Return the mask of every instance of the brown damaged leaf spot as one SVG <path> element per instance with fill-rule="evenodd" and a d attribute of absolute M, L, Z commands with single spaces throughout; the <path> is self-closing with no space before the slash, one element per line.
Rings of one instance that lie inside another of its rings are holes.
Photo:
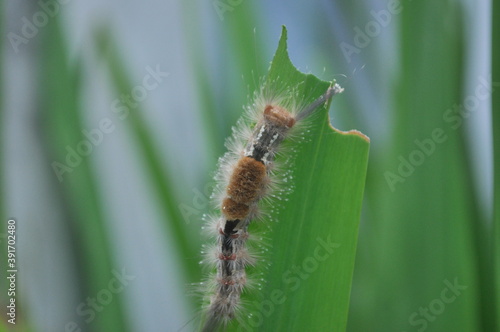
<path fill-rule="evenodd" d="M 341 134 L 342 135 L 355 135 L 360 137 L 367 142 L 370 143 L 370 138 L 366 135 L 359 131 L 354 129 L 353 130 L 343 131 L 336 128 L 331 124 L 331 120 L 329 115 L 328 117 L 328 121 L 329 127 L 337 133 Z"/>

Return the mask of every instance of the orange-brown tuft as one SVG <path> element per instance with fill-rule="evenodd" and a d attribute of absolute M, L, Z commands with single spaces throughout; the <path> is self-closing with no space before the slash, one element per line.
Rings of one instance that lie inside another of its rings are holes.
<path fill-rule="evenodd" d="M 264 112 L 264 118 L 268 121 L 278 126 L 282 127 L 286 127 L 290 128 L 293 127 L 296 121 L 295 120 L 290 113 L 283 108 L 279 107 L 280 106 L 266 105 Z"/>
<path fill-rule="evenodd" d="M 245 218 L 249 213 L 249 206 L 247 205 L 235 202 L 233 199 L 229 198 L 225 198 L 223 201 L 221 208 L 222 213 L 223 213 L 227 220 L 241 220 Z"/>
<path fill-rule="evenodd" d="M 231 176 L 227 189 L 227 193 L 235 202 L 248 205 L 252 204 L 262 193 L 266 178 L 266 168 L 264 164 L 250 157 L 242 157 L 239 161 L 235 168 L 233 173 Z"/>

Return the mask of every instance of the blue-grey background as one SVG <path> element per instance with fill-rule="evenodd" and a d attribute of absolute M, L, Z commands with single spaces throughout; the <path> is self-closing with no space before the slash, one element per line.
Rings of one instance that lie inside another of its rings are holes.
<path fill-rule="evenodd" d="M 149 68 L 159 67 L 170 74 L 140 103 L 149 130 L 160 149 L 162 161 L 172 171 L 175 187 L 182 188 L 178 203 L 192 204 L 193 188 L 201 190 L 215 167 L 216 156 L 222 149 L 222 138 L 228 135 L 241 106 L 248 102 L 249 87 L 263 75 L 277 45 L 283 24 L 287 27 L 290 58 L 300 70 L 312 73 L 326 80 L 336 79 L 347 91 L 332 104 L 331 115 L 333 125 L 341 130 L 358 129 L 371 138 L 371 157 L 375 158 L 386 149 L 396 123 L 389 110 L 394 107 L 394 85 L 401 70 L 400 19 L 398 15 L 358 54 L 349 59 L 342 53 L 341 42 L 354 43 L 355 27 L 362 27 L 373 18 L 369 11 L 385 9 L 388 2 L 381 0 L 355 1 L 351 3 L 324 0 L 287 2 L 278 0 L 230 5 L 233 9 L 219 16 L 212 1 L 72 1 L 60 5 L 60 11 L 53 19 L 60 20 L 72 64 L 80 60 L 83 70 L 81 78 L 83 126 L 89 130 L 97 128 L 101 119 L 111 117 L 116 130 L 105 136 L 88 158 L 95 172 L 99 185 L 113 265 L 118 270 L 124 269 L 135 278 L 122 292 L 126 323 L 132 331 L 178 331 L 195 313 L 186 294 L 187 286 L 180 271 L 180 258 L 172 241 L 172 235 L 165 228 L 133 139 L 128 129 L 127 119 L 121 121 L 112 111 L 112 104 L 117 96 L 102 62 L 98 60 L 94 39 L 97 26 L 109 26 L 133 85 L 140 85 Z M 86 324 L 75 310 L 89 295 L 81 287 L 78 258 L 71 241 L 76 236 L 67 225 L 67 212 L 57 197 L 60 184 L 50 165 L 41 135 L 40 86 L 51 77 L 41 77 L 40 51 L 43 41 L 44 27 L 16 52 L 7 36 L 9 32 L 20 33 L 24 17 L 30 18 L 43 7 L 37 2 L 4 1 L 2 59 L 3 98 L 1 127 L 2 197 L 6 216 L 16 218 L 18 228 L 19 300 L 22 305 L 22 320 L 30 331 L 62 331 L 69 321 L 77 321 L 84 332 L 94 330 L 92 323 Z M 466 145 L 472 166 L 471 177 L 477 196 L 479 212 L 486 219 L 492 214 L 492 139 L 489 100 L 485 100 L 465 121 Z M 490 77 L 490 1 L 459 1 L 463 9 L 465 43 L 462 91 L 466 94 L 477 86 L 479 77 Z M 204 106 L 199 90 L 200 67 L 208 77 L 209 90 L 220 109 L 220 147 L 206 146 L 207 131 L 200 113 Z M 235 50 L 237 44 L 245 45 L 256 64 L 252 76 L 242 70 Z M 241 11 L 252 8 L 252 29 L 240 34 L 234 31 L 233 16 L 245 17 Z M 362 320 L 355 308 L 363 307 L 364 295 L 357 293 L 358 284 L 354 278 L 351 320 Z M 363 211 L 359 247 L 370 234 L 363 234 L 366 224 L 378 222 L 369 218 L 369 211 Z M 199 232 L 192 232 L 193 242 L 199 242 Z M 222 107 L 233 107 L 228 116 Z M 420 47 L 434 47 L 423 42 Z M 98 315 L 107 315 L 105 308 Z"/>

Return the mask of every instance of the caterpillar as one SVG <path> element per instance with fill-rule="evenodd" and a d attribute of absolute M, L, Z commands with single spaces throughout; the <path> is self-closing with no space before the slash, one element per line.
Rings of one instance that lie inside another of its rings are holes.
<path fill-rule="evenodd" d="M 206 252 L 208 262 L 215 266 L 216 271 L 207 283 L 201 283 L 208 285 L 209 303 L 205 309 L 201 331 L 206 332 L 216 331 L 220 326 L 225 326 L 235 318 L 241 307 L 241 294 L 248 285 L 246 267 L 255 264 L 255 258 L 250 252 L 246 245 L 249 235 L 248 228 L 251 222 L 260 217 L 259 203 L 269 195 L 277 185 L 273 172 L 281 171 L 275 162 L 275 158 L 280 151 L 283 141 L 292 135 L 294 131 L 303 120 L 309 117 L 333 96 L 344 90 L 335 82 L 318 99 L 307 105 L 302 105 L 285 93 L 279 94 L 269 92 L 273 89 L 262 88 L 256 96 L 252 105 L 248 107 L 245 116 L 238 121 L 237 127 L 233 128 L 233 135 L 226 143 L 228 151 L 219 161 L 219 169 L 215 177 L 218 183 L 212 198 L 221 214 L 209 217 L 207 228 L 215 238 L 215 245 Z M 254 124 L 252 128 L 248 123 Z"/>

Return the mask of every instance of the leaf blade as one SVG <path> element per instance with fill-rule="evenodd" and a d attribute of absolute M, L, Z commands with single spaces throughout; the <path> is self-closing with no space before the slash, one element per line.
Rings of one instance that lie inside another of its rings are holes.
<path fill-rule="evenodd" d="M 273 224 L 269 237 L 273 247 L 267 252 L 272 264 L 261 273 L 266 282 L 260 295 L 246 296 L 249 303 L 248 314 L 239 319 L 239 325 L 264 331 L 344 330 L 346 325 L 362 198 L 367 165 L 369 144 L 367 138 L 356 132 L 344 133 L 335 130 L 329 125 L 327 108 L 322 108 L 309 124 L 307 138 L 296 145 L 297 150 L 294 167 L 295 189 L 279 211 L 279 222 Z M 322 81 L 313 76 L 300 73 L 289 60 L 286 48 L 286 28 L 283 33 L 269 72 L 268 82 L 280 82 L 284 88 L 297 89 L 299 95 L 307 96 L 305 102 L 310 102 L 324 93 L 331 83 Z M 297 266 L 304 268 L 304 274 L 296 270 Z M 328 299 L 322 300 L 323 294 L 329 294 Z M 299 308 L 315 308 L 304 311 Z M 318 255 L 322 249 L 324 255 Z"/>

